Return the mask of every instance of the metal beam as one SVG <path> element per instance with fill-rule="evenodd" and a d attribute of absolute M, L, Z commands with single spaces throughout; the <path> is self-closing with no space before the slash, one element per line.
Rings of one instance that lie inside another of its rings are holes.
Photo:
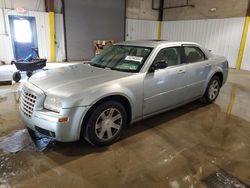
<path fill-rule="evenodd" d="M 55 8 L 54 7 L 54 0 L 45 0 L 46 13 L 47 12 L 54 12 Z"/>
<path fill-rule="evenodd" d="M 246 16 L 250 16 L 250 0 L 248 2 L 248 8 L 246 14 Z"/>
<path fill-rule="evenodd" d="M 158 17 L 158 21 L 163 21 L 163 17 L 164 7 L 164 0 L 160 0 L 160 4 Z"/>
<path fill-rule="evenodd" d="M 170 6 L 164 7 L 163 5 L 163 10 L 171 9 L 178 8 L 189 7 L 193 8 L 196 6 L 193 4 L 189 4 L 189 0 L 187 0 L 186 3 L 187 4 L 174 6 Z M 154 5 L 154 0 L 152 0 L 152 10 L 160 10 L 160 8 L 155 8 Z"/>
<path fill-rule="evenodd" d="M 65 52 L 65 60 L 67 63 L 68 59 L 67 44 L 67 35 L 66 26 L 66 22 L 65 7 L 65 1 L 63 0 L 61 0 L 62 6 L 63 21 L 63 26 L 64 34 L 64 38 Z"/>
<path fill-rule="evenodd" d="M 158 21 L 157 34 L 157 40 L 161 40 L 161 36 L 162 26 L 163 17 L 164 7 L 164 0 L 160 0 L 160 5 L 158 17 Z"/>

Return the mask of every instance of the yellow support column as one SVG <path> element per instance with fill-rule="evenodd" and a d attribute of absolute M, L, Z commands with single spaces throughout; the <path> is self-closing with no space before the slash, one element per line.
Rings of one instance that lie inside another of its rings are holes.
<path fill-rule="evenodd" d="M 162 26 L 162 21 L 158 21 L 157 34 L 157 40 L 161 40 L 161 36 Z"/>
<path fill-rule="evenodd" d="M 240 70 L 241 66 L 244 53 L 245 46 L 247 37 L 248 31 L 249 26 L 250 18 L 248 15 L 245 19 L 245 21 L 242 35 L 240 47 L 239 51 L 238 56 L 236 67 L 237 70 Z"/>
<path fill-rule="evenodd" d="M 54 12 L 49 12 L 49 18 L 50 34 L 50 60 L 51 62 L 55 62 L 56 61 L 55 52 L 55 17 Z"/>

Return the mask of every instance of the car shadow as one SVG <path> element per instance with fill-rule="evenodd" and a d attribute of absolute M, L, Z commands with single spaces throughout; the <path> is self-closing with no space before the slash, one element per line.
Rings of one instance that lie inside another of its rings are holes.
<path fill-rule="evenodd" d="M 204 104 L 200 103 L 199 101 L 195 101 L 195 102 L 190 103 L 175 109 L 165 112 L 159 114 L 149 118 L 143 120 L 133 124 L 127 125 L 126 130 L 125 128 L 124 132 L 121 137 L 117 142 L 121 142 L 125 139 L 127 139 L 130 137 L 139 133 L 158 126 L 165 122 L 165 124 L 168 122 L 185 114 L 198 109 L 204 107 Z M 110 146 L 99 147 L 95 146 L 92 145 L 82 139 L 81 141 L 67 143 L 57 142 L 49 146 L 49 148 L 44 152 L 48 154 L 52 151 L 63 155 L 66 156 L 76 157 L 79 156 L 83 156 L 92 153 L 97 153 L 106 151 Z M 212 104 L 218 108 L 219 108 L 217 104 Z"/>

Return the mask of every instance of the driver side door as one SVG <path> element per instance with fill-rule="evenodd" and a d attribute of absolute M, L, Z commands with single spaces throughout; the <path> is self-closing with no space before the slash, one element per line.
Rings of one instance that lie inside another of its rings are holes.
<path fill-rule="evenodd" d="M 175 47 L 170 47 L 161 49 L 156 56 L 154 61 L 151 66 L 155 63 L 160 61 L 164 61 L 167 63 L 167 67 L 163 69 L 159 69 L 154 71 L 150 71 L 146 74 L 144 82 L 144 97 L 143 116 L 148 116 L 152 114 L 160 112 L 177 105 L 185 101 L 186 100 L 187 84 L 187 65 L 182 61 L 183 48 L 179 46 Z"/>

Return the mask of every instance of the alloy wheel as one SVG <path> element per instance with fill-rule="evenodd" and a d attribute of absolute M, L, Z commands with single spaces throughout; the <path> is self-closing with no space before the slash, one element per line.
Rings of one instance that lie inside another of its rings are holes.
<path fill-rule="evenodd" d="M 210 100 L 214 100 L 217 96 L 219 92 L 220 86 L 218 80 L 214 79 L 216 80 L 213 80 L 209 88 L 209 93 L 208 91 L 209 97 Z"/>
<path fill-rule="evenodd" d="M 116 135 L 119 131 L 121 129 L 122 123 L 122 117 L 121 113 L 118 109 L 114 108 L 108 108 L 99 115 L 95 124 L 95 132 L 97 137 L 102 140 L 109 140 L 116 136 Z"/>

